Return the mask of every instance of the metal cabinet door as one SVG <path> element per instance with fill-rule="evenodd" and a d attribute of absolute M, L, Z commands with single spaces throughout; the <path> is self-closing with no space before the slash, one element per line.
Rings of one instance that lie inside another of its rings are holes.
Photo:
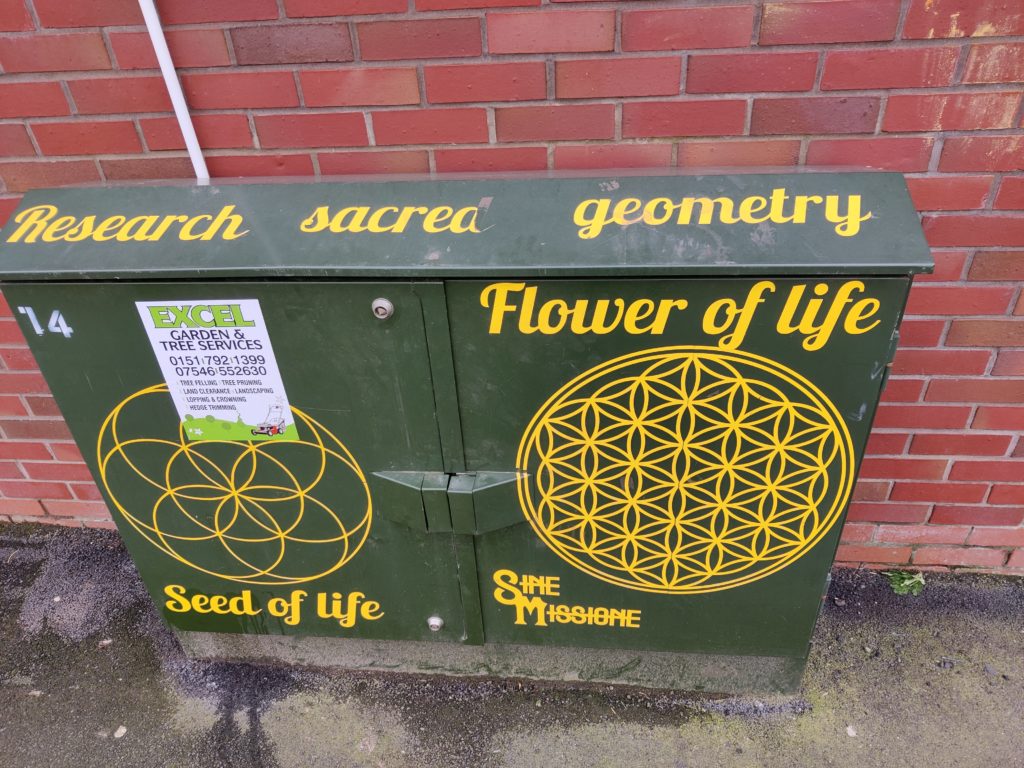
<path fill-rule="evenodd" d="M 736 280 L 450 282 L 447 291 L 467 472 L 500 479 L 518 471 L 518 480 L 482 484 L 472 504 L 486 641 L 787 656 L 805 656 L 860 458 L 894 344 L 894 334 L 906 295 L 908 280 L 828 278 Z M 830 307 L 839 312 L 829 332 L 816 336 L 815 324 L 826 325 Z"/>
<path fill-rule="evenodd" d="M 422 297 L 441 295 L 440 284 L 296 282 L 57 283 L 8 285 L 4 290 L 12 306 L 31 308 L 44 325 L 37 334 L 26 311 L 15 313 L 154 599 L 171 625 L 184 630 L 462 641 L 465 634 L 451 525 L 432 531 L 419 493 L 395 493 L 396 485 L 381 476 L 429 468 L 443 474 L 444 462 L 435 408 Z M 219 442 L 186 440 L 134 302 L 143 301 L 189 302 L 216 299 L 258 299 L 298 428 L 298 442 L 255 443 L 234 437 Z M 380 320 L 370 308 L 377 297 L 387 298 L 395 308 L 394 315 Z M 45 329 L 45 321 L 58 309 L 71 335 Z M 428 629 L 428 617 L 442 615 L 446 624 L 439 632 Z"/>

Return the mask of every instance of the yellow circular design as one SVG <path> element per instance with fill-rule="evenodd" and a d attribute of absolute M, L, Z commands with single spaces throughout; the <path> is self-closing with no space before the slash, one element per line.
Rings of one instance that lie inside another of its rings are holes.
<path fill-rule="evenodd" d="M 365 476 L 349 450 L 324 426 L 298 409 L 291 408 L 308 439 L 255 441 L 188 440 L 180 423 L 174 440 L 146 436 L 164 413 L 175 418 L 165 383 L 132 394 L 114 408 L 103 423 L 96 447 L 101 480 L 116 508 L 140 535 L 174 560 L 212 576 L 252 585 L 293 585 L 317 579 L 339 569 L 359 551 L 370 531 L 372 506 Z"/>
<path fill-rule="evenodd" d="M 676 594 L 709 592 L 736 587 L 764 577 L 792 563 L 816 544 L 838 519 L 852 489 L 852 440 L 840 413 L 819 388 L 793 370 L 755 354 L 698 346 L 675 346 L 647 350 L 614 359 L 582 373 L 557 391 L 534 416 L 518 446 L 519 498 L 527 519 L 548 547 L 576 568 L 612 584 L 643 591 Z"/>

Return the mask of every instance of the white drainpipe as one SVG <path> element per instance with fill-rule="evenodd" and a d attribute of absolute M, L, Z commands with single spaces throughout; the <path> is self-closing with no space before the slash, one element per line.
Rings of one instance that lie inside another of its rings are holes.
<path fill-rule="evenodd" d="M 209 173 L 194 128 L 175 68 L 173 64 L 159 16 L 152 0 L 139 0 L 139 5 L 144 17 L 151 42 L 159 64 L 190 159 L 199 185 L 208 185 L 210 180 Z"/>

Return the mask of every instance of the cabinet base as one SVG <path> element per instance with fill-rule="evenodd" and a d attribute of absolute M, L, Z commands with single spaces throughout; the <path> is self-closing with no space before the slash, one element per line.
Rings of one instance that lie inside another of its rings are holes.
<path fill-rule="evenodd" d="M 806 662 L 805 658 L 758 656 L 735 656 L 608 649 L 499 645 L 473 646 L 422 642 L 186 632 L 175 632 L 187 656 L 198 659 L 282 663 L 313 667 L 423 674 L 523 678 L 567 682 L 607 683 L 708 693 L 791 693 L 798 690 Z"/>

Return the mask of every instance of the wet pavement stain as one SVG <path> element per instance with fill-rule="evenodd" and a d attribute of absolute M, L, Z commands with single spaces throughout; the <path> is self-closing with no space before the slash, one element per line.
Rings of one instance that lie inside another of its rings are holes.
<path fill-rule="evenodd" d="M 880 576 L 871 572 L 837 571 L 815 637 L 803 688 L 798 695 L 754 698 L 694 696 L 685 693 L 504 679 L 464 679 L 188 660 L 158 615 L 115 533 L 0 526 L 0 767 L 113 768 L 141 766 L 255 768 L 383 766 L 514 768 L 595 768 L 640 765 L 670 768 L 705 766 L 890 766 L 917 761 L 952 767 L 1024 766 L 1024 580 L 979 576 L 933 576 L 921 597 L 895 597 Z"/>

